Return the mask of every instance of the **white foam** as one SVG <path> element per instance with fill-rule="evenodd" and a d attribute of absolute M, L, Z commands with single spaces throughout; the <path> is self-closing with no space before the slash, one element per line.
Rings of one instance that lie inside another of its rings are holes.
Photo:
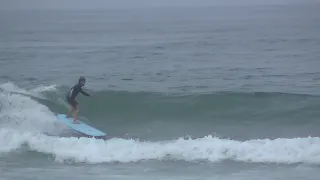
<path fill-rule="evenodd" d="M 44 131 L 46 127 L 50 127 L 54 121 L 54 114 L 45 106 L 40 104 L 28 97 L 18 94 L 7 94 L 1 93 L 0 96 L 1 107 L 0 118 L 0 123 L 3 126 L 7 126 L 19 128 L 21 130 L 25 130 L 35 132 L 39 132 Z"/>
<path fill-rule="evenodd" d="M 11 92 L 17 92 L 26 94 L 29 93 L 25 90 L 21 88 L 20 88 L 14 84 L 10 82 L 6 82 L 6 83 L 0 85 L 0 88 L 6 91 Z"/>
<path fill-rule="evenodd" d="M 57 89 L 56 85 L 43 86 L 43 85 L 37 87 L 29 90 L 24 89 L 18 86 L 11 82 L 7 82 L 5 83 L 0 85 L 0 89 L 1 89 L 5 92 L 9 92 L 18 93 L 26 95 L 35 96 L 33 97 L 44 98 L 41 95 L 42 92 L 53 92 L 57 90 Z"/>
<path fill-rule="evenodd" d="M 50 85 L 48 86 L 40 86 L 30 90 L 30 92 L 32 92 L 38 94 L 44 92 L 55 92 L 57 90 L 57 86 L 55 85 Z"/>
<path fill-rule="evenodd" d="M 23 143 L 25 142 L 25 138 L 21 137 L 23 136 L 21 135 L 30 137 L 32 136 L 27 134 L 29 133 L 23 133 L 25 134 L 20 133 L 17 131 L 13 129 L 7 128 L 1 128 L 0 131 L 0 153 L 4 153 L 13 151 L 20 148 Z"/>
<path fill-rule="evenodd" d="M 166 142 L 142 142 L 134 140 L 116 139 L 111 139 L 107 141 L 85 138 L 65 138 L 51 137 L 39 134 L 37 135 L 29 133 L 16 134 L 13 132 L 5 132 L 0 131 L 0 146 L 5 148 L 0 148 L 0 152 L 7 152 L 15 149 L 25 143 L 30 147 L 30 150 L 54 155 L 56 160 L 62 162 L 67 160 L 71 160 L 76 162 L 97 163 L 121 162 L 123 163 L 140 161 L 145 160 L 181 160 L 193 162 L 198 161 L 203 161 L 218 162 L 224 160 L 230 160 L 246 162 L 281 163 L 291 164 L 300 162 L 307 163 L 320 163 L 320 138 L 309 138 L 281 139 L 281 138 L 273 140 L 268 139 L 244 141 L 244 142 L 232 140 L 221 139 L 209 136 L 197 139 L 182 139 Z M 4 132 L 9 134 L 4 136 Z"/>
<path fill-rule="evenodd" d="M 7 83 L 0 85 L 1 90 L 0 94 L 0 128 L 12 128 L 17 131 L 26 132 L 33 132 L 37 133 L 44 132 L 48 132 L 52 131 L 54 127 L 53 124 L 55 121 L 55 115 L 45 106 L 32 99 L 31 96 L 36 96 L 39 94 L 25 90 L 11 83 Z M 29 94 L 33 94 L 30 96 L 25 96 Z M 35 91 L 40 92 L 39 89 Z M 11 93 L 15 91 L 17 93 Z M 53 88 L 48 88 L 51 90 Z"/>

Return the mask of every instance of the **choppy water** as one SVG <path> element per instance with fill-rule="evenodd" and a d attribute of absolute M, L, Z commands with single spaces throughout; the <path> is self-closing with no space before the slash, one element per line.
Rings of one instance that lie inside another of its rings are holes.
<path fill-rule="evenodd" d="M 285 5 L 279 6 L 230 7 L 226 8 L 186 8 L 180 9 L 89 11 L 2 11 L 0 18 L 0 169 L 3 179 L 32 179 L 36 178 L 59 179 L 226 179 L 319 179 L 318 167 L 320 162 L 319 115 L 320 40 L 319 36 L 320 24 L 318 5 Z M 66 112 L 64 100 L 65 93 L 81 74 L 88 78 L 86 88 L 94 98 L 78 97 L 84 120 L 107 133 L 108 141 L 71 137 L 77 134 L 56 122 L 54 112 Z"/>

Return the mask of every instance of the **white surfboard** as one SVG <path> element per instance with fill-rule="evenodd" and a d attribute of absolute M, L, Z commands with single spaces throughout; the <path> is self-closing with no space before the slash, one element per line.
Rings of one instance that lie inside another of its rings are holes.
<path fill-rule="evenodd" d="M 106 134 L 86 124 L 81 121 L 76 121 L 79 123 L 73 123 L 73 118 L 67 118 L 65 114 L 57 114 L 57 117 L 58 121 L 66 125 L 70 128 L 82 134 L 87 137 L 92 137 L 101 139 L 105 139 L 106 138 Z"/>

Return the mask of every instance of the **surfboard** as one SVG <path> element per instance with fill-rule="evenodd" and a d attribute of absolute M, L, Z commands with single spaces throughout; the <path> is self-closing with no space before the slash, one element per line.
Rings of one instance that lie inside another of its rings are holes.
<path fill-rule="evenodd" d="M 101 139 L 105 139 L 106 138 L 106 134 L 95 128 L 90 126 L 79 120 L 78 119 L 78 123 L 73 123 L 73 118 L 67 118 L 65 114 L 57 114 L 57 120 L 62 123 L 66 125 L 70 128 L 82 134 L 87 137 L 92 137 Z"/>

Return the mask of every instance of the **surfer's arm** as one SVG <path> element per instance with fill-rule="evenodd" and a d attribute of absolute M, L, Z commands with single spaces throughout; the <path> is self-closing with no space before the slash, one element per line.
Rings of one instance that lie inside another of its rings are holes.
<path fill-rule="evenodd" d="M 89 96 L 91 95 L 87 93 L 81 89 L 80 88 L 80 92 L 84 95 Z"/>

